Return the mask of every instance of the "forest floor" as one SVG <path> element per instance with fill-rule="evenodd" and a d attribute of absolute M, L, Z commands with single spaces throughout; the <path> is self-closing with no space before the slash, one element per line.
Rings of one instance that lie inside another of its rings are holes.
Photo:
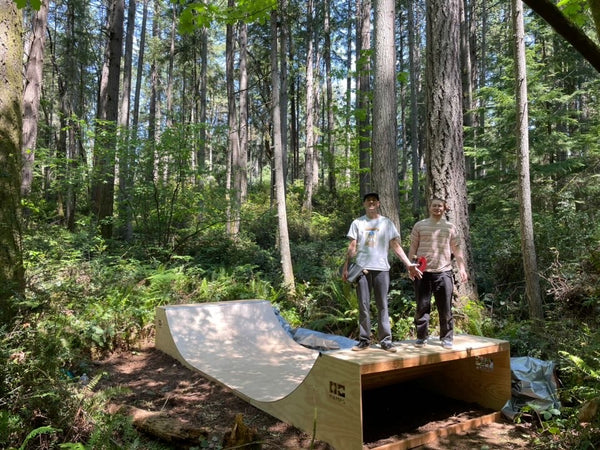
<path fill-rule="evenodd" d="M 242 414 L 243 423 L 256 432 L 263 449 L 306 449 L 325 450 L 333 448 L 322 441 L 313 441 L 310 435 L 280 421 L 243 401 L 226 388 L 190 370 L 169 356 L 154 348 L 153 343 L 147 343 L 135 350 L 115 353 L 95 364 L 95 374 L 104 373 L 98 387 L 102 389 L 113 387 L 125 388 L 124 393 L 112 401 L 111 410 L 128 411 L 134 419 L 147 415 L 150 411 L 159 412 L 161 417 L 167 420 L 166 427 L 172 430 L 195 430 L 199 432 L 195 438 L 167 443 L 162 439 L 165 446 L 175 449 L 196 448 L 222 449 L 224 437 L 232 430 L 237 415 Z M 533 435 L 527 427 L 503 421 L 483 426 L 470 431 L 442 438 L 417 448 L 427 450 L 458 449 L 462 450 L 513 449 L 533 448 L 530 442 Z M 148 435 L 149 439 L 159 441 L 158 437 Z M 444 426 L 437 422 L 434 426 Z"/>

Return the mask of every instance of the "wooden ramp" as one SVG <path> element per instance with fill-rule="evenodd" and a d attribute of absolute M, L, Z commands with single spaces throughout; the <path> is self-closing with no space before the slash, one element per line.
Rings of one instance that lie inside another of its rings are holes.
<path fill-rule="evenodd" d="M 320 353 L 297 344 L 284 329 L 270 302 L 263 300 L 242 300 L 215 303 L 163 306 L 156 309 L 156 347 L 212 380 L 228 387 L 237 395 L 256 407 L 311 434 L 316 428 L 316 437 L 340 450 L 364 449 L 363 398 L 366 392 L 416 380 L 432 392 L 499 411 L 511 396 L 509 342 L 468 335 L 456 335 L 453 350 L 446 350 L 434 343 L 423 348 L 415 348 L 412 341 L 397 343 L 398 353 L 389 353 L 374 347 L 362 352 L 343 350 Z M 442 430 L 394 440 L 378 447 L 367 448 L 404 449 L 415 447 L 442 436 L 498 419 L 499 414 L 495 412 Z M 411 405 L 397 405 L 407 409 Z"/>

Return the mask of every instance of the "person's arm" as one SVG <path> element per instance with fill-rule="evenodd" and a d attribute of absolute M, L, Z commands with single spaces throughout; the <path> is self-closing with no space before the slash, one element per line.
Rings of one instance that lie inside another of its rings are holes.
<path fill-rule="evenodd" d="M 414 277 L 421 278 L 423 273 L 417 269 L 417 265 L 412 263 L 405 253 L 402 247 L 399 242 L 398 238 L 395 238 L 390 241 L 390 246 L 395 253 L 405 265 L 411 279 L 414 279 Z"/>
<path fill-rule="evenodd" d="M 460 279 L 462 283 L 467 282 L 468 278 L 468 274 L 466 270 L 463 254 L 461 247 L 457 245 L 453 238 L 450 242 L 450 247 L 456 261 L 458 267 Z"/>
<path fill-rule="evenodd" d="M 419 246 L 418 234 L 416 234 L 414 229 L 413 227 L 413 231 L 411 233 L 411 244 L 409 250 L 409 254 L 411 258 L 415 258 L 417 256 L 418 244 Z M 413 275 L 409 269 L 409 273 L 411 280 L 414 280 L 415 276 L 419 277 L 417 278 L 422 278 L 422 272 L 418 269 L 415 266 L 415 271 L 417 272 Z"/>
<path fill-rule="evenodd" d="M 347 281 L 348 271 L 348 266 L 351 260 L 351 259 L 355 257 L 357 252 L 357 243 L 356 239 L 352 239 L 349 244 L 348 247 L 345 262 L 343 267 L 342 276 L 343 281 Z"/>

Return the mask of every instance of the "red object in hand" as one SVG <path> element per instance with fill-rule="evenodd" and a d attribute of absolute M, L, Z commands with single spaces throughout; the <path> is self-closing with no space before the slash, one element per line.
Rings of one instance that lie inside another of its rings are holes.
<path fill-rule="evenodd" d="M 425 257 L 423 256 L 419 257 L 418 257 L 415 262 L 418 264 L 417 269 L 422 272 L 425 272 L 425 270 L 427 266 L 427 261 Z"/>

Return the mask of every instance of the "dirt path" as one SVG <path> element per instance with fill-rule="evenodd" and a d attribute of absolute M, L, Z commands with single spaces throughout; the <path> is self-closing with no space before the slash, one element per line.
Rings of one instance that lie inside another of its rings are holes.
<path fill-rule="evenodd" d="M 150 411 L 159 411 L 187 427 L 207 430 L 206 440 L 210 448 L 221 449 L 224 435 L 231 430 L 237 414 L 242 414 L 244 423 L 257 431 L 264 449 L 305 449 L 311 447 L 311 436 L 268 415 L 235 396 L 231 391 L 191 371 L 149 344 L 138 350 L 114 354 L 96 365 L 97 372 L 107 372 L 100 383 L 100 388 L 115 387 L 127 387 L 129 392 L 115 400 L 114 409 L 126 407 Z M 500 449 L 519 449 L 534 448 L 529 445 L 530 437 L 526 428 L 503 422 L 482 427 L 468 433 L 448 437 L 418 448 L 430 450 L 460 449 L 465 450 Z M 316 440 L 312 445 L 315 450 L 332 449 L 325 443 Z M 172 448 L 186 448 L 180 442 Z"/>

